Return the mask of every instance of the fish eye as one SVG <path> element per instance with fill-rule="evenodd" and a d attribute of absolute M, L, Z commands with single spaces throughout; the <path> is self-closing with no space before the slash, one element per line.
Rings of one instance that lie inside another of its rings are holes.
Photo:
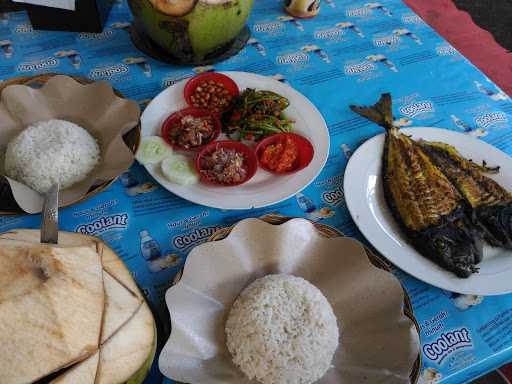
<path fill-rule="evenodd" d="M 440 250 L 444 250 L 447 249 L 447 245 L 445 241 L 441 239 L 435 239 L 433 243 L 434 247 Z"/>

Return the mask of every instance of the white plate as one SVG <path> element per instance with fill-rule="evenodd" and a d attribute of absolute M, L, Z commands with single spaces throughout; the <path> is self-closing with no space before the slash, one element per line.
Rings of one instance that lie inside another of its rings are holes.
<path fill-rule="evenodd" d="M 344 189 L 348 208 L 357 226 L 378 251 L 398 267 L 419 279 L 442 289 L 463 294 L 486 295 L 504 294 L 512 292 L 512 251 L 484 246 L 484 259 L 479 265 L 480 271 L 466 279 L 456 277 L 453 273 L 446 271 L 420 254 L 411 246 L 395 221 L 384 199 L 381 178 L 382 155 L 385 135 L 381 134 L 365 142 L 351 157 L 345 172 Z M 456 147 L 463 156 L 473 159 L 477 163 L 486 160 L 489 165 L 501 165 L 500 173 L 491 177 L 508 190 L 512 190 L 512 159 L 500 150 L 478 139 L 463 134 L 442 129 L 419 127 L 401 130 L 416 139 L 422 138 L 432 141 L 441 141 Z"/>
<path fill-rule="evenodd" d="M 294 174 L 287 176 L 277 176 L 265 171 L 260 168 L 252 179 L 243 185 L 230 187 L 221 187 L 211 186 L 200 183 L 190 186 L 183 186 L 167 181 L 160 171 L 159 165 L 149 165 L 145 168 L 162 186 L 171 192 L 185 199 L 195 203 L 211 207 L 225 209 L 247 209 L 264 207 L 285 200 L 299 192 L 310 184 L 318 175 L 324 166 L 328 156 L 330 143 L 328 129 L 322 116 L 313 104 L 304 96 L 289 86 L 268 77 L 242 72 L 223 72 L 236 82 L 241 90 L 248 88 L 253 88 L 273 91 L 289 99 L 290 105 L 285 112 L 287 116 L 295 121 L 294 131 L 308 138 L 314 147 L 314 156 L 308 167 Z M 186 107 L 186 103 L 183 96 L 183 90 L 188 78 L 168 88 L 155 97 L 145 110 L 141 118 L 142 136 L 160 135 L 161 126 L 167 116 L 173 112 Z"/>

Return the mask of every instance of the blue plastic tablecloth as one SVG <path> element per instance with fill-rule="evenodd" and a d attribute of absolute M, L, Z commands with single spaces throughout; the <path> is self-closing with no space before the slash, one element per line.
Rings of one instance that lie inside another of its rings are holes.
<path fill-rule="evenodd" d="M 78 205 L 62 210 L 60 224 L 62 229 L 97 235 L 104 239 L 120 254 L 151 301 L 159 318 L 165 322 L 166 309 L 162 297 L 192 247 L 204 241 L 218 228 L 233 224 L 241 219 L 276 212 L 289 216 L 304 217 L 334 226 L 347 235 L 363 239 L 351 219 L 344 202 L 343 175 L 349 156 L 364 141 L 382 131 L 379 127 L 352 113 L 347 105 L 373 103 L 382 92 L 392 92 L 395 117 L 404 125 L 441 127 L 477 136 L 512 155 L 512 102 L 507 96 L 399 0 L 384 0 L 380 3 L 351 0 L 324 0 L 320 15 L 311 20 L 283 19 L 280 0 L 257 0 L 249 24 L 253 39 L 238 55 L 211 68 L 176 67 L 156 61 L 139 52 L 131 43 L 128 31 L 131 16 L 125 1 L 116 1 L 103 33 L 98 34 L 33 31 L 25 13 L 0 14 L 0 79 L 49 72 L 76 74 L 109 81 L 124 94 L 139 101 L 142 107 L 167 86 L 205 70 L 231 70 L 248 71 L 270 76 L 290 84 L 309 98 L 319 109 L 327 121 L 331 137 L 330 157 L 320 176 L 300 194 L 281 203 L 262 209 L 242 211 L 222 211 L 192 204 L 160 188 L 141 166 L 135 165 L 106 191 Z M 512 295 L 485 297 L 457 296 L 421 282 L 399 270 L 394 271 L 411 297 L 421 332 L 423 366 L 420 382 L 448 384 L 466 382 L 512 359 Z M 40 215 L 28 216 L 0 216 L 0 231 L 23 227 L 36 228 L 40 226 Z M 147 383 L 171 382 L 161 377 L 155 364 Z M 162 263 L 146 263 L 147 250 L 161 254 Z M 456 331 L 468 337 L 454 339 L 451 335 Z M 104 220 L 114 216 L 118 220 Z"/>

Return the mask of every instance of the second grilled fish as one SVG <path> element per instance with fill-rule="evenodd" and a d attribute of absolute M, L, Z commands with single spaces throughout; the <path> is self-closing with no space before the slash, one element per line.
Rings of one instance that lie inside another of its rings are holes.
<path fill-rule="evenodd" d="M 383 157 L 382 179 L 385 199 L 393 215 L 415 248 L 421 253 L 444 268 L 461 277 L 467 277 L 477 270 L 476 264 L 482 259 L 482 250 L 480 242 L 465 215 L 463 198 L 454 186 L 426 154 L 418 143 L 400 132 L 398 128 L 393 126 L 393 121 L 390 94 L 383 94 L 378 103 L 372 107 L 349 107 L 354 111 L 382 126 L 387 129 Z"/>
<path fill-rule="evenodd" d="M 505 248 L 512 249 L 512 195 L 492 179 L 484 175 L 484 173 L 496 172 L 497 168 L 489 168 L 484 165 L 479 165 L 463 157 L 454 147 L 444 143 L 420 141 L 420 144 L 425 151 L 465 198 L 470 207 L 468 214 L 485 239 L 490 245 Z"/>

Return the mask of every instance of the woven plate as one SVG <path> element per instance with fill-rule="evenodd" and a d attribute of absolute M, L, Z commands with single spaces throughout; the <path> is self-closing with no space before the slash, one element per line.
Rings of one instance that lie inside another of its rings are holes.
<path fill-rule="evenodd" d="M 0 176 L 0 215 L 14 215 L 25 214 L 16 203 L 10 189 L 9 185 L 5 179 Z M 4 88 L 10 85 L 25 85 L 36 89 L 41 88 L 51 77 L 58 75 L 56 72 L 28 77 L 17 77 L 0 82 L 0 95 Z M 139 124 L 123 136 L 123 140 L 134 154 L 140 142 L 141 136 L 141 128 Z M 87 194 L 76 200 L 68 204 L 60 207 L 63 208 L 81 202 L 108 188 L 117 179 L 113 179 L 92 187 Z M 66 75 L 72 78 L 81 84 L 89 84 L 95 81 L 80 76 Z M 118 97 L 125 98 L 120 92 L 114 89 L 114 92 Z"/>
<path fill-rule="evenodd" d="M 365 246 L 365 251 L 371 263 L 377 267 L 391 273 L 391 267 L 389 263 Z M 345 235 L 333 227 L 323 224 L 317 223 L 313 223 L 319 234 L 328 238 L 343 236 Z M 404 313 L 414 324 L 419 334 L 420 331 L 420 327 L 414 315 L 411 300 L 404 288 Z M 294 218 L 273 213 L 259 217 L 259 219 L 274 225 L 280 225 Z M 410 375 L 410 380 L 411 384 L 415 384 L 419 381 L 421 362 L 421 354 L 419 354 Z M 225 239 L 230 233 L 234 226 L 223 228 L 215 232 L 207 241 L 219 241 Z M 181 279 L 183 271 L 183 267 L 175 277 L 173 281 L 173 285 L 177 283 Z"/>

